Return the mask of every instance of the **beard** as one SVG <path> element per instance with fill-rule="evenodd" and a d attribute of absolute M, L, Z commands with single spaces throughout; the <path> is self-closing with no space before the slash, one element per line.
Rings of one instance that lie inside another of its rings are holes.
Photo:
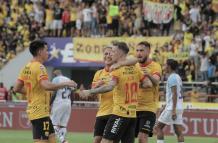
<path fill-rule="evenodd" d="M 144 64 L 147 60 L 149 58 L 145 57 L 144 58 L 139 60 L 140 65 L 141 64 Z"/>

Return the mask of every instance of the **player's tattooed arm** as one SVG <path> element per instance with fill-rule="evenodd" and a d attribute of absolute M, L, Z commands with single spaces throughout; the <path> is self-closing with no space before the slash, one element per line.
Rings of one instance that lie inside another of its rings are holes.
<path fill-rule="evenodd" d="M 101 93 L 105 93 L 113 90 L 116 85 L 116 81 L 112 80 L 107 84 L 105 84 L 97 88 L 95 88 L 88 90 L 84 90 L 80 92 L 80 95 L 83 96 L 88 96 L 97 94 Z"/>

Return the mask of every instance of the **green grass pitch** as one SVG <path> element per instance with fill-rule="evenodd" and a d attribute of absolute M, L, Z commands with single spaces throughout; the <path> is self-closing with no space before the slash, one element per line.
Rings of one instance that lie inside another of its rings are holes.
<path fill-rule="evenodd" d="M 19 131 L 11 130 L 0 130 L 0 143 L 29 143 L 33 142 L 32 139 L 32 132 L 30 131 L 23 131 L 17 130 Z M 69 143 L 92 143 L 93 136 L 92 133 L 68 133 L 67 140 L 68 138 Z M 185 143 L 218 143 L 218 138 L 200 137 L 185 137 Z M 175 136 L 169 136 L 165 137 L 165 143 L 177 143 L 176 138 Z M 149 143 L 156 143 L 156 137 L 153 137 L 149 139 Z M 137 143 L 137 141 L 135 142 Z"/>

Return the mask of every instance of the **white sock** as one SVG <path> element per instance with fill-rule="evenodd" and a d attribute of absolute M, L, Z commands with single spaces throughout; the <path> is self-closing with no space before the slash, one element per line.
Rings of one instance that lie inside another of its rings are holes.
<path fill-rule="evenodd" d="M 57 127 L 59 126 L 54 126 L 54 128 L 56 136 L 61 143 L 65 140 L 65 134 L 63 128 Z"/>
<path fill-rule="evenodd" d="M 157 140 L 157 143 L 164 143 L 164 140 Z"/>
<path fill-rule="evenodd" d="M 61 142 L 64 142 L 65 141 L 65 137 L 67 132 L 66 128 L 60 128 L 60 133 L 59 131 L 60 138 L 59 138 Z"/>
<path fill-rule="evenodd" d="M 185 143 L 183 142 L 177 142 L 180 143 Z"/>
<path fill-rule="evenodd" d="M 58 126 L 54 126 L 55 133 L 57 137 L 59 137 L 59 133 L 60 129 Z"/>

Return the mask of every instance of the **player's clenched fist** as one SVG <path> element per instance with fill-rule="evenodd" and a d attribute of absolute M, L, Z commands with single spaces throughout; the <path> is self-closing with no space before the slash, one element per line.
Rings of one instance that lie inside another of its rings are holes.
<path fill-rule="evenodd" d="M 152 82 L 147 78 L 146 78 L 140 83 L 140 87 L 143 88 L 151 88 L 152 86 Z"/>

